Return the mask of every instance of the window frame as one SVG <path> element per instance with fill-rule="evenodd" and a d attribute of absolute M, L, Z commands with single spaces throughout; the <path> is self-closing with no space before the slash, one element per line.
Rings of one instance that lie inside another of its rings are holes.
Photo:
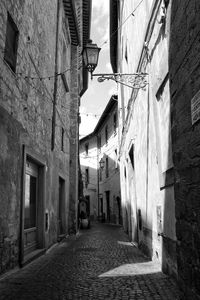
<path fill-rule="evenodd" d="M 18 43 L 19 37 L 19 31 L 12 17 L 9 12 L 7 12 L 7 16 L 6 35 L 5 41 L 4 56 L 4 60 L 14 73 L 16 72 L 17 58 Z M 11 30 L 13 30 L 13 37 L 11 37 L 10 32 L 11 34 Z M 12 46 L 10 46 L 11 44 L 12 42 Z"/>
<path fill-rule="evenodd" d="M 64 152 L 64 143 L 65 131 L 63 127 L 61 127 L 61 151 Z"/>
<path fill-rule="evenodd" d="M 109 161 L 107 156 L 106 158 L 106 178 L 110 177 L 109 176 Z"/>
<path fill-rule="evenodd" d="M 107 146 L 108 142 L 108 126 L 106 124 L 105 129 L 105 143 Z"/>

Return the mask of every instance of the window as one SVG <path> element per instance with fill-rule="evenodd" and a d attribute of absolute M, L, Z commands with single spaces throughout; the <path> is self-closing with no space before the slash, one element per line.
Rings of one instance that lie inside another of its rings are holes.
<path fill-rule="evenodd" d="M 25 202 L 24 221 L 24 229 L 26 229 L 36 227 L 36 220 L 37 210 L 36 212 L 37 204 L 36 206 L 38 191 L 37 193 L 38 187 L 38 170 L 37 166 L 27 161 L 26 164 L 25 184 Z"/>
<path fill-rule="evenodd" d="M 62 60 L 61 69 L 62 73 L 61 75 L 63 82 L 66 92 L 69 92 L 69 89 L 67 75 L 67 69 L 69 68 L 68 65 L 68 56 L 66 44 L 65 40 L 63 38 L 63 43 Z"/>
<path fill-rule="evenodd" d="M 117 149 L 115 149 L 115 169 L 119 168 L 118 167 L 118 156 Z"/>
<path fill-rule="evenodd" d="M 67 65 L 67 50 L 66 45 L 64 39 L 63 40 L 63 44 L 62 59 L 62 66 L 61 66 L 63 73 L 66 69 Z"/>
<path fill-rule="evenodd" d="M 61 151 L 64 151 L 64 128 L 61 128 Z"/>
<path fill-rule="evenodd" d="M 106 126 L 105 129 L 105 142 L 107 145 L 108 141 L 108 126 Z"/>
<path fill-rule="evenodd" d="M 89 168 L 86 168 L 85 171 L 85 187 L 87 188 L 89 181 Z"/>
<path fill-rule="evenodd" d="M 85 144 L 85 153 L 87 157 L 88 155 L 89 144 L 87 144 L 89 143 Z"/>
<path fill-rule="evenodd" d="M 25 229 L 29 228 L 36 227 L 36 208 L 37 190 L 37 177 L 33 176 L 29 174 L 26 174 L 26 183 L 25 187 L 26 191 L 25 202 L 25 210 L 24 227 Z"/>
<path fill-rule="evenodd" d="M 133 169 L 134 169 L 134 147 L 132 144 L 130 151 L 129 150 L 129 155 Z"/>
<path fill-rule="evenodd" d="M 8 64 L 13 71 L 14 73 L 16 70 L 17 52 L 18 43 L 18 39 L 19 33 L 18 29 L 9 13 L 7 15 L 7 22 L 6 35 L 5 48 L 4 59 Z"/>
<path fill-rule="evenodd" d="M 127 45 L 126 43 L 125 54 L 125 58 L 128 65 L 128 54 Z"/>
<path fill-rule="evenodd" d="M 169 4 L 169 0 L 164 0 L 164 1 L 165 6 L 166 10 Z"/>
<path fill-rule="evenodd" d="M 109 166 L 108 157 L 106 157 L 106 177 L 109 177 Z"/>
<path fill-rule="evenodd" d="M 115 113 L 113 117 L 113 124 L 114 130 L 114 134 L 116 134 L 117 122 L 117 114 Z"/>

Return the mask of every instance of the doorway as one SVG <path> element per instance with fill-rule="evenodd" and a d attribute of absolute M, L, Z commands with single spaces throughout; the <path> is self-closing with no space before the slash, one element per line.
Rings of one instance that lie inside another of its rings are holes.
<path fill-rule="evenodd" d="M 25 181 L 25 191 L 24 214 L 24 255 L 26 255 L 38 248 L 38 191 L 38 166 L 35 164 L 27 160 L 26 162 Z"/>
<path fill-rule="evenodd" d="M 63 180 L 60 176 L 59 179 L 59 197 L 58 214 L 58 235 L 61 235 L 65 233 L 65 180 Z"/>
<path fill-rule="evenodd" d="M 110 191 L 106 191 L 106 198 L 107 212 L 107 221 L 110 222 Z"/>
<path fill-rule="evenodd" d="M 40 156 L 36 154 L 30 149 L 24 146 L 23 147 L 23 158 L 22 181 L 21 207 L 21 211 L 20 238 L 20 248 L 19 257 L 20 265 L 23 265 L 37 256 L 41 255 L 45 250 L 45 215 L 44 210 L 46 191 L 45 187 L 46 179 L 46 163 Z"/>

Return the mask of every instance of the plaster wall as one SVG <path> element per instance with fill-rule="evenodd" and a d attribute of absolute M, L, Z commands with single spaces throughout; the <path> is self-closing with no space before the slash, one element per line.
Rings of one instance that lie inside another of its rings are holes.
<path fill-rule="evenodd" d="M 118 117 L 118 112 L 117 101 L 116 104 L 110 112 L 109 112 L 107 117 L 98 132 L 98 136 L 101 136 L 101 148 L 99 152 L 99 156 L 98 158 L 100 162 L 101 158 L 104 162 L 104 166 L 101 172 L 102 174 L 102 180 L 99 181 L 99 192 L 103 200 L 103 213 L 108 221 L 108 212 L 106 196 L 106 192 L 109 192 L 110 218 L 110 222 L 116 223 L 120 223 L 121 221 L 119 217 L 118 207 L 117 202 L 117 197 L 119 197 L 121 202 L 121 193 L 119 173 L 118 152 L 118 119 L 117 122 L 117 126 L 115 130 L 113 121 L 114 117 L 114 113 Z M 108 159 L 108 169 L 106 172 L 106 159 Z M 107 127 L 107 131 L 108 139 L 106 143 L 106 135 L 105 133 Z M 108 175 L 105 174 L 108 172 Z"/>
<path fill-rule="evenodd" d="M 98 199 L 97 195 L 98 191 L 97 183 L 98 185 L 97 178 L 97 140 L 96 136 L 92 136 L 87 138 L 80 142 L 80 148 L 79 152 L 80 158 L 80 162 L 82 175 L 84 186 L 83 192 L 84 196 L 89 196 L 90 202 L 90 215 L 91 219 L 97 220 L 98 208 Z M 89 181 L 87 185 L 86 181 L 86 169 L 88 169 L 89 175 Z M 87 144 L 88 146 L 88 155 L 86 154 L 85 147 Z"/>
<path fill-rule="evenodd" d="M 23 178 L 24 174 L 23 163 L 26 158 L 24 153 L 42 167 L 44 180 L 42 187 L 43 193 L 41 206 L 42 216 L 39 226 L 41 239 L 40 248 L 47 248 L 57 241 L 59 233 L 59 177 L 65 182 L 63 208 L 65 212 L 64 233 L 67 234 L 70 226 L 70 220 L 68 216 L 70 207 L 69 202 L 78 199 L 77 195 L 70 198 L 70 178 L 70 159 L 76 169 L 78 158 L 77 141 L 73 143 L 78 134 L 77 115 L 79 99 L 76 93 L 76 103 L 72 115 L 72 93 L 67 92 L 62 77 L 58 77 L 54 152 L 51 148 L 52 120 L 55 61 L 57 7 L 57 1 L 3 1 L 0 4 L 1 15 L 0 20 L 0 104 L 0 136 L 1 142 L 0 167 L 0 204 L 2 208 L 0 214 L 0 274 L 24 261 L 22 240 L 23 230 Z M 62 0 L 59 15 L 58 66 L 58 72 L 62 70 L 62 63 L 63 39 L 68 39 L 69 49 L 67 59 L 67 65 L 75 69 L 73 73 L 65 74 L 71 91 L 72 89 L 71 82 L 77 82 L 77 67 L 72 58 L 74 54 L 77 62 L 77 47 L 71 49 L 70 38 L 68 32 L 68 24 L 63 11 Z M 19 31 L 16 72 L 15 74 L 4 60 L 4 53 L 7 18 L 7 10 L 10 13 Z M 78 183 L 77 174 L 73 174 L 74 182 Z M 75 133 L 71 136 L 70 125 Z M 71 145 L 75 145 L 75 151 L 73 150 Z M 74 193 L 79 190 L 74 187 Z"/>
<path fill-rule="evenodd" d="M 123 215 L 127 219 L 125 229 L 128 230 L 130 238 L 138 242 L 142 249 L 153 259 L 160 261 L 164 271 L 175 276 L 177 272 L 175 255 L 176 257 L 175 211 L 173 178 L 173 167 L 171 146 L 170 101 L 168 79 L 166 79 L 168 72 L 168 47 L 170 16 L 170 6 L 168 6 L 165 24 L 159 23 L 162 13 L 162 1 L 157 1 L 157 5 L 153 7 L 156 1 L 146 6 L 145 1 L 135 13 L 134 23 L 128 22 L 126 26 L 130 26 L 129 31 L 122 27 L 121 35 L 121 39 L 129 41 L 128 51 L 125 58 L 123 54 L 126 50 L 127 45 L 122 44 L 120 61 L 122 61 L 121 66 L 130 73 L 136 72 L 139 64 L 140 63 L 140 70 L 149 74 L 148 79 L 149 83 L 144 90 L 141 89 L 137 92 L 133 92 L 131 96 L 126 87 L 122 88 L 120 105 L 124 102 L 125 108 L 125 119 L 122 129 L 122 135 L 120 153 L 120 160 L 122 195 L 122 204 L 124 211 Z M 130 166 L 130 150 L 133 145 L 134 167 Z M 124 7 L 121 13 L 124 19 L 124 13 L 127 17 L 127 8 Z M 162 100 L 158 99 L 159 89 L 164 90 L 161 94 Z M 152 13 L 152 17 L 150 27 L 147 26 Z M 129 11 L 132 9 L 128 0 L 125 4 L 130 6 Z M 169 244 L 172 248 L 169 252 Z M 149 32 L 145 32 L 148 27 Z M 142 52 L 143 56 L 140 62 Z M 162 233 L 162 237 L 158 234 Z M 164 88 L 161 87 L 163 83 Z"/>

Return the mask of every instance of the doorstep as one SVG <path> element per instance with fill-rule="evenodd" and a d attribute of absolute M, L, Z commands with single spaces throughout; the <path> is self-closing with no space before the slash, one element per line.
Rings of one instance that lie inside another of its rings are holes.
<path fill-rule="evenodd" d="M 34 260 L 45 253 L 46 252 L 46 248 L 41 248 L 43 249 L 37 249 L 31 252 L 25 256 L 23 262 L 21 264 L 22 267 Z"/>

